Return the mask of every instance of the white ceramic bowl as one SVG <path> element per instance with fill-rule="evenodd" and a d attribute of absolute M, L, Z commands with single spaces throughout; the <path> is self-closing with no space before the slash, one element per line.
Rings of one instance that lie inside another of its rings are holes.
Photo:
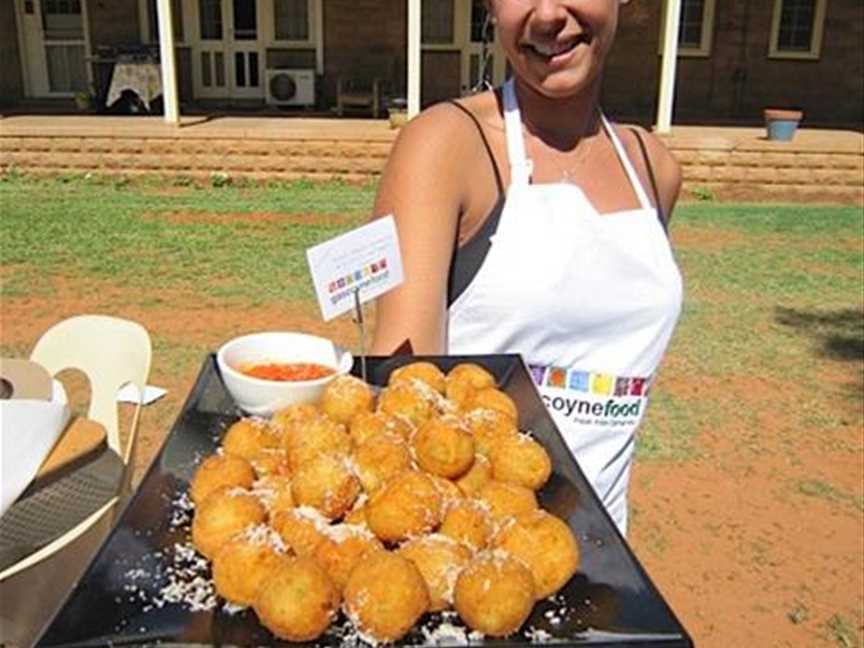
<path fill-rule="evenodd" d="M 349 372 L 353 363 L 352 354 L 325 338 L 301 333 L 287 332 L 263 332 L 243 336 L 228 341 L 217 351 L 217 364 L 225 386 L 239 407 L 250 414 L 264 416 L 292 404 L 316 402 L 327 384 L 335 377 Z M 240 367 L 260 363 L 288 363 L 305 362 L 317 363 L 333 368 L 335 373 L 319 379 L 303 381 L 274 381 L 255 378 L 241 373 Z"/>

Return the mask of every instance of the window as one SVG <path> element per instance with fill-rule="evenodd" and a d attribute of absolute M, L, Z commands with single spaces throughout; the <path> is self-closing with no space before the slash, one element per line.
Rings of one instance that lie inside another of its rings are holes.
<path fill-rule="evenodd" d="M 826 4 L 825 0 L 775 0 L 769 51 L 769 56 L 776 58 L 818 59 L 820 55 Z"/>
<path fill-rule="evenodd" d="M 715 0 L 681 0 L 681 11 L 679 27 L 678 55 L 682 57 L 708 57 L 711 53 L 713 39 Z M 668 3 L 664 3 L 662 22 L 665 26 L 665 9 Z M 662 53 L 663 41 L 661 37 L 659 54 Z"/>
<path fill-rule="evenodd" d="M 452 44 L 454 40 L 454 0 L 423 0 L 422 5 L 421 27 L 422 35 L 422 43 L 427 44 Z"/>
<path fill-rule="evenodd" d="M 470 40 L 473 42 L 482 42 L 485 38 L 487 42 L 491 42 L 494 35 L 494 30 L 489 18 L 488 12 L 484 0 L 472 0 L 471 7 L 471 15 Z"/>
<path fill-rule="evenodd" d="M 200 37 L 204 40 L 222 40 L 223 36 L 223 25 L 221 0 L 199 0 L 199 17 Z"/>
<path fill-rule="evenodd" d="M 275 39 L 287 41 L 309 41 L 311 37 L 311 28 L 309 0 L 273 0 L 275 31 Z"/>
<path fill-rule="evenodd" d="M 149 27 L 148 36 L 149 43 L 159 43 L 159 27 L 157 10 L 156 5 L 158 0 L 147 0 L 148 22 Z M 172 19 L 174 35 L 174 39 L 181 42 L 184 40 L 182 4 L 181 0 L 172 0 Z"/>
<path fill-rule="evenodd" d="M 84 38 L 84 27 L 80 0 L 42 0 L 42 16 L 45 38 L 49 40 L 80 40 Z"/>

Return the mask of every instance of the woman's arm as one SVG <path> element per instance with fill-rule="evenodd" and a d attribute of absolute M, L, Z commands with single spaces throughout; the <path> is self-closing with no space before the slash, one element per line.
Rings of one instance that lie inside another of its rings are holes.
<path fill-rule="evenodd" d="M 390 354 L 408 338 L 415 353 L 438 354 L 445 352 L 447 282 L 451 259 L 457 235 L 465 185 L 463 160 L 470 159 L 471 138 L 465 136 L 465 121 L 452 106 L 444 104 L 430 108 L 403 127 L 393 147 L 380 183 L 374 207 L 374 217 L 392 214 L 396 222 L 405 274 L 404 284 L 377 299 L 375 334 L 371 351 L 377 354 Z"/>

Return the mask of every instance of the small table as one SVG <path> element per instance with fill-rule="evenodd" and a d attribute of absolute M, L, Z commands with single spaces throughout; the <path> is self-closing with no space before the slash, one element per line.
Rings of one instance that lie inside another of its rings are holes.
<path fill-rule="evenodd" d="M 151 61 L 122 61 L 115 64 L 113 69 L 112 76 L 107 95 L 105 104 L 108 108 L 121 97 L 124 90 L 131 90 L 135 92 L 150 110 L 152 101 L 162 93 L 161 69 L 159 64 Z"/>

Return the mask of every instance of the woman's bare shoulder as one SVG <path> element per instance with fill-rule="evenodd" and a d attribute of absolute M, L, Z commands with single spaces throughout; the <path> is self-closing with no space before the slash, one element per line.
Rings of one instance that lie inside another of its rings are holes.
<path fill-rule="evenodd" d="M 636 165 L 644 179 L 649 180 L 652 175 L 656 181 L 664 219 L 668 220 L 680 192 L 682 177 L 680 164 L 659 137 L 640 126 L 626 125 L 616 125 L 616 131 L 623 141 L 630 158 Z M 650 171 L 646 165 L 646 156 Z"/>
<path fill-rule="evenodd" d="M 478 137 L 477 128 L 468 115 L 450 102 L 441 102 L 424 110 L 402 127 L 391 150 L 379 190 L 379 203 L 389 203 L 391 199 L 410 192 L 415 200 L 425 200 L 427 196 L 437 202 L 455 199 L 457 208 L 464 201 L 466 192 L 470 189 L 472 176 L 477 173 L 475 162 L 483 141 Z M 476 96 L 459 100 L 461 105 L 474 114 L 483 107 L 483 102 L 478 103 Z"/>

